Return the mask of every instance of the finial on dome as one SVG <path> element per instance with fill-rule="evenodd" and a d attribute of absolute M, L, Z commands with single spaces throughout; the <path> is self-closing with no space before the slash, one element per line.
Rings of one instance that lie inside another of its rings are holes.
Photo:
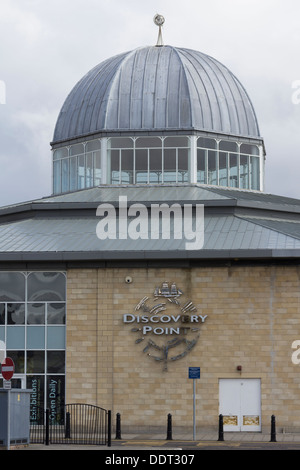
<path fill-rule="evenodd" d="M 164 23 L 165 22 L 165 18 L 161 15 L 160 14 L 156 14 L 153 19 L 154 23 L 159 27 L 159 30 L 157 42 L 156 46 L 163 46 L 162 30 L 162 26 Z"/>

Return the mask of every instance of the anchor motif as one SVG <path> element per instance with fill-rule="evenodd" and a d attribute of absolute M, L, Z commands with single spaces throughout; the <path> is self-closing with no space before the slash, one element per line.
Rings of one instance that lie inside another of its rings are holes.
<path fill-rule="evenodd" d="M 163 282 L 161 286 L 155 288 L 152 300 L 148 296 L 144 296 L 137 304 L 135 308 L 136 315 L 128 314 L 124 316 L 124 323 L 136 321 L 139 325 L 131 329 L 132 332 L 139 333 L 140 337 L 136 339 L 135 344 L 146 343 L 143 352 L 155 360 L 163 363 L 163 370 L 168 371 L 168 362 L 173 362 L 186 356 L 196 345 L 200 336 L 200 326 L 206 319 L 208 315 L 199 315 L 195 306 L 191 300 L 183 302 L 180 300 L 184 293 L 173 283 Z M 176 335 L 175 338 L 164 340 L 168 335 Z M 179 313 L 174 314 L 174 308 L 179 309 Z M 172 314 L 167 313 L 172 307 Z M 176 349 L 177 355 L 171 352 Z M 160 301 L 165 298 L 165 302 Z M 153 350 L 158 351 L 153 353 Z"/>

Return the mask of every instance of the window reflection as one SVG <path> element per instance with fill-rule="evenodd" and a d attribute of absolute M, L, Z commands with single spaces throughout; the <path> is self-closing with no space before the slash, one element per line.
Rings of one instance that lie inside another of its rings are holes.
<path fill-rule="evenodd" d="M 86 143 L 82 143 L 60 148 L 53 151 L 53 190 L 54 194 L 92 187 L 101 184 L 101 143 L 100 138 Z"/>
<path fill-rule="evenodd" d="M 121 154 L 121 183 L 132 184 L 133 182 L 133 172 L 134 166 L 133 160 L 134 162 L 133 150 L 123 150 Z"/>
<path fill-rule="evenodd" d="M 176 164 L 176 149 L 168 149 L 168 148 L 164 150 L 164 182 L 176 182 L 176 175 L 177 171 Z"/>
<path fill-rule="evenodd" d="M 237 154 L 234 154 L 230 153 L 229 156 L 229 185 L 232 187 L 238 187 L 238 169 L 237 158 Z"/>
<path fill-rule="evenodd" d="M 259 182 L 259 158 L 255 157 L 252 157 L 250 161 L 250 173 L 251 189 L 255 190 L 259 190 L 260 183 Z"/>
<path fill-rule="evenodd" d="M 65 279 L 63 273 L 47 272 L 38 272 L 34 273 L 30 273 L 28 277 L 28 301 L 58 301 L 65 300 Z"/>
<path fill-rule="evenodd" d="M 44 407 L 46 381 L 53 384 L 64 384 L 65 360 L 66 286 L 66 279 L 63 272 L 0 272 L 0 286 L 3 299 L 0 303 L 0 339 L 3 343 L 6 351 L 6 355 L 12 358 L 15 364 L 15 373 L 27 375 L 27 386 L 34 389 L 39 395 L 35 397 L 39 402 L 41 407 Z M 64 388 L 60 388 L 60 399 L 64 400 Z M 32 400 L 31 405 L 31 413 L 34 412 Z"/>
<path fill-rule="evenodd" d="M 178 162 L 177 179 L 179 183 L 184 183 L 189 182 L 189 150 L 187 149 L 183 149 L 179 148 L 178 151 Z"/>
<path fill-rule="evenodd" d="M 206 172 L 207 166 L 206 159 L 207 151 L 203 149 L 198 148 L 197 151 L 197 181 L 202 184 L 207 184 Z"/>
<path fill-rule="evenodd" d="M 151 184 L 185 183 L 190 182 L 190 169 L 191 149 L 190 136 L 173 136 L 163 137 L 152 136 L 134 137 L 111 137 L 106 139 L 107 145 L 107 174 L 104 181 L 112 185 L 127 184 Z M 197 140 L 197 154 L 191 158 L 197 160 L 197 183 L 247 189 L 253 189 L 260 190 L 260 146 L 249 143 L 240 143 L 234 140 L 230 140 L 200 136 Z M 87 142 L 68 146 L 53 151 L 53 190 L 55 194 L 98 186 L 102 183 L 101 162 L 101 139 L 95 139 Z"/>
<path fill-rule="evenodd" d="M 44 373 L 45 371 L 45 352 L 43 351 L 27 351 L 27 372 L 28 374 L 37 373 Z"/>
<path fill-rule="evenodd" d="M 22 273 L 12 272 L 0 272 L 0 301 L 25 301 L 25 277 Z"/>
<path fill-rule="evenodd" d="M 2 303 L 0 305 L 0 325 L 4 325 L 5 323 L 5 305 L 6 304 Z"/>
<path fill-rule="evenodd" d="M 243 144 L 239 145 L 234 141 L 227 141 L 223 140 L 219 141 L 212 139 L 200 137 L 197 142 L 197 182 L 203 184 L 208 184 L 245 189 L 260 190 L 260 167 L 259 148 L 257 145 Z M 216 151 L 211 150 L 215 147 Z"/>
<path fill-rule="evenodd" d="M 122 138 L 110 138 L 108 146 L 109 180 L 110 184 L 117 184 L 124 183 L 128 184 L 145 183 L 156 183 L 154 184 L 185 182 L 189 182 L 189 139 L 186 137 L 179 137 L 175 136 L 166 138 L 152 137 L 140 137 L 136 139 Z"/>
<path fill-rule="evenodd" d="M 45 324 L 45 304 L 41 303 L 28 303 L 27 308 L 27 324 Z"/>
<path fill-rule="evenodd" d="M 227 154 L 224 152 L 220 152 L 219 155 L 219 185 L 222 186 L 228 186 L 228 180 L 227 175 L 228 177 L 227 164 Z"/>
<path fill-rule="evenodd" d="M 135 151 L 135 163 L 136 179 L 136 183 L 148 183 L 148 151 L 145 149 L 140 149 Z"/>
<path fill-rule="evenodd" d="M 249 156 L 245 155 L 240 155 L 240 188 L 243 189 L 248 189 L 249 187 Z"/>
<path fill-rule="evenodd" d="M 158 149 L 150 149 L 149 151 L 150 155 L 150 159 L 149 168 L 150 178 L 149 182 L 152 183 L 161 183 L 162 181 L 162 150 Z"/>
<path fill-rule="evenodd" d="M 216 159 L 217 153 L 214 151 L 209 150 L 208 153 L 208 179 L 207 183 L 211 185 L 216 185 L 217 183 L 217 174 Z"/>
<path fill-rule="evenodd" d="M 49 303 L 47 306 L 47 323 L 50 324 L 65 324 L 65 304 L 59 303 Z"/>
<path fill-rule="evenodd" d="M 47 372 L 50 373 L 64 373 L 65 371 L 65 351 L 48 351 L 47 354 Z"/>
<path fill-rule="evenodd" d="M 13 361 L 15 366 L 15 370 L 14 373 L 16 374 L 20 374 L 24 373 L 25 369 L 25 355 L 24 351 L 14 350 L 8 350 L 7 352 L 7 356 L 11 358 Z"/>
<path fill-rule="evenodd" d="M 7 306 L 7 324 L 12 325 L 21 325 L 25 323 L 25 304 L 8 303 Z"/>

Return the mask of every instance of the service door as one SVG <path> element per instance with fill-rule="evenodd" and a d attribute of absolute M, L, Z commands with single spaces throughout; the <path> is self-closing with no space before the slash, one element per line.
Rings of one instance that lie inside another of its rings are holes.
<path fill-rule="evenodd" d="M 223 415 L 224 431 L 238 431 L 257 432 L 261 431 L 261 404 L 260 383 L 260 379 L 219 379 L 219 413 Z"/>

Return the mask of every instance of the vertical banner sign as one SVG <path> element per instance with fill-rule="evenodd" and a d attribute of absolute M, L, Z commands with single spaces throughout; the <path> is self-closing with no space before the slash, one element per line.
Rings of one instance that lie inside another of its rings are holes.
<path fill-rule="evenodd" d="M 200 379 L 200 367 L 189 367 L 189 379 L 193 379 L 193 440 L 197 439 L 196 438 L 196 411 L 195 413 L 196 408 L 195 404 L 196 398 L 195 400 L 196 394 L 196 380 L 199 379 Z"/>
<path fill-rule="evenodd" d="M 65 380 L 64 376 L 55 375 L 48 376 L 47 385 L 47 406 L 50 412 L 49 417 L 51 424 L 60 424 L 60 425 L 64 424 L 64 394 Z"/>
<path fill-rule="evenodd" d="M 30 423 L 38 425 L 42 425 L 44 421 L 44 376 L 40 376 L 29 376 L 27 381 L 28 386 L 32 391 L 30 398 Z"/>

